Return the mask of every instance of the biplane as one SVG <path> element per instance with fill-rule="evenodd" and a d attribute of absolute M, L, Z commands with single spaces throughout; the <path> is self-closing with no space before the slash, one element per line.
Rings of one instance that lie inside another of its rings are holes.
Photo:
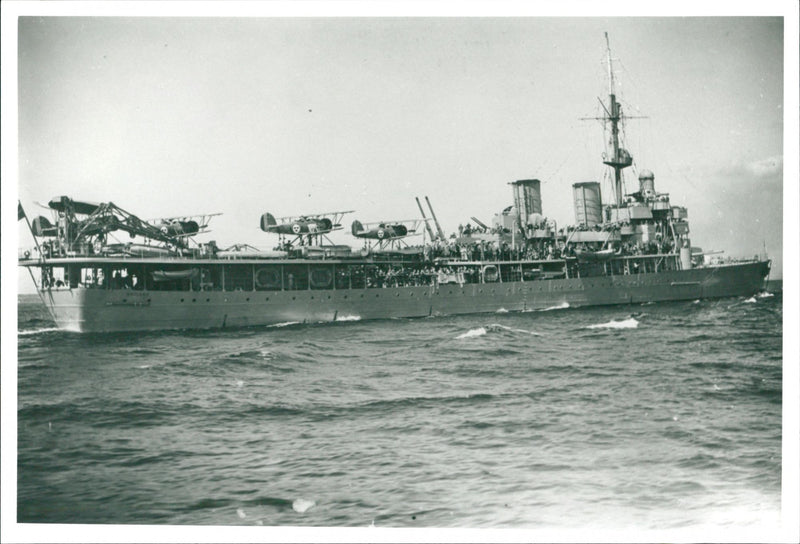
<path fill-rule="evenodd" d="M 357 220 L 353 221 L 351 228 L 351 233 L 353 236 L 367 240 L 374 240 L 379 247 L 383 248 L 387 245 L 394 245 L 398 242 L 407 237 L 415 234 L 420 224 L 426 221 L 421 219 L 414 219 L 410 220 L 400 220 L 363 223 Z"/>
<path fill-rule="evenodd" d="M 58 237 L 60 249 L 67 250 L 86 244 L 99 250 L 106 244 L 108 234 L 118 231 L 128 232 L 131 237 L 139 236 L 177 248 L 186 248 L 186 238 L 205 231 L 211 218 L 219 214 L 207 214 L 166 218 L 149 221 L 143 220 L 110 202 L 99 204 L 74 200 L 65 196 L 53 198 L 46 207 L 54 212 L 55 218 L 52 223 L 44 216 L 34 217 L 31 231 L 38 237 Z"/>
<path fill-rule="evenodd" d="M 221 215 L 221 213 L 214 213 L 210 214 L 203 214 L 155 219 L 148 221 L 158 228 L 166 235 L 178 238 L 192 236 L 196 234 L 205 232 L 211 219 L 216 216 Z"/>
<path fill-rule="evenodd" d="M 260 227 L 263 232 L 277 234 L 282 237 L 287 236 L 294 236 L 293 240 L 286 243 L 291 246 L 298 240 L 304 246 L 304 236 L 310 246 L 314 241 L 318 244 L 325 235 L 333 231 L 342 229 L 341 221 L 345 214 L 351 213 L 355 210 L 349 210 L 290 216 L 276 218 L 270 213 L 265 213 L 261 216 Z"/>

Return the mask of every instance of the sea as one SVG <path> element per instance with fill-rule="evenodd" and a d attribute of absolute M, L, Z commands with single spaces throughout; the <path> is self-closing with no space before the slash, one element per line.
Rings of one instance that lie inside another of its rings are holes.
<path fill-rule="evenodd" d="M 781 517 L 782 296 L 779 290 L 750 297 L 593 308 L 554 307 L 545 311 L 320 324 L 292 324 L 238 329 L 83 335 L 58 331 L 37 299 L 23 296 L 18 303 L 17 522 L 27 524 L 78 524 L 301 527 L 510 528 L 660 530 L 698 527 L 743 528 L 774 527 Z"/>

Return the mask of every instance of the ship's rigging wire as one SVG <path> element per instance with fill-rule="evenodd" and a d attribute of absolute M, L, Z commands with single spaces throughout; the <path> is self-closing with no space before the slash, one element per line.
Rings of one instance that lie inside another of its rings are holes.
<path fill-rule="evenodd" d="M 677 171 L 672 167 L 670 161 L 666 161 L 666 166 L 671 176 L 677 175 L 684 179 L 694 191 L 704 196 L 714 207 L 719 214 L 723 214 L 723 210 L 718 204 L 712 193 L 706 192 L 702 192 L 698 187 L 685 173 Z M 643 131 L 637 131 L 638 135 L 638 145 L 637 154 L 646 156 L 647 150 L 653 147 L 652 128 L 652 122 L 647 116 L 644 118 L 647 122 L 645 127 L 647 138 L 649 143 L 643 145 L 642 138 Z M 632 73 L 628 71 L 624 63 L 618 60 L 615 64 L 625 75 L 625 80 L 629 88 L 634 89 L 634 94 L 637 94 L 637 79 Z M 627 109 L 635 111 L 637 115 L 641 113 L 640 109 L 624 101 L 623 106 Z M 636 164 L 636 160 L 634 158 L 634 168 Z"/>

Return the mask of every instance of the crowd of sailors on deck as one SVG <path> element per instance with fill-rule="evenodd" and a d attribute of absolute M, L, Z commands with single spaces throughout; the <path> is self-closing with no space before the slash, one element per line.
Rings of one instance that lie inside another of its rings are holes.
<path fill-rule="evenodd" d="M 465 261 L 504 261 L 527 260 L 558 260 L 568 257 L 574 257 L 578 251 L 594 251 L 610 248 L 620 255 L 629 256 L 668 254 L 675 250 L 674 240 L 657 236 L 656 240 L 645 242 L 613 242 L 606 245 L 598 242 L 592 243 L 569 243 L 553 240 L 527 244 L 521 247 L 514 247 L 506 241 L 476 239 L 466 236 L 452 236 L 448 241 L 436 240 L 421 247 L 425 262 L 430 262 L 436 259 L 447 259 Z"/>

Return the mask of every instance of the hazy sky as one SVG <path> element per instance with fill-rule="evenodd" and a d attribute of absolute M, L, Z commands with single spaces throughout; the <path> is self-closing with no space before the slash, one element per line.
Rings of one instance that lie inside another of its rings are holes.
<path fill-rule="evenodd" d="M 693 245 L 735 256 L 753 256 L 766 244 L 777 277 L 782 269 L 783 88 L 783 22 L 781 18 L 684 17 L 676 18 L 157 18 L 27 17 L 19 19 L 19 196 L 30 216 L 45 212 L 34 205 L 59 195 L 97 202 L 110 201 L 143 218 L 222 211 L 202 241 L 214 239 L 221 248 L 242 241 L 267 249 L 278 241 L 258 229 L 260 215 L 267 211 L 277 216 L 355 208 L 343 222 L 418 218 L 414 197 L 428 195 L 447 233 L 474 216 L 486 222 L 513 201 L 509 181 L 530 177 L 541 178 L 544 214 L 562 225 L 574 222 L 571 183 L 606 179 L 601 159 L 605 139 L 600 122 L 579 120 L 600 114 L 598 98 L 607 99 L 604 31 L 609 33 L 616 68 L 617 90 L 627 114 L 647 117 L 627 121 L 627 145 L 636 163 L 628 172 L 627 189 L 636 190 L 636 168 L 655 171 L 656 191 L 669 192 L 674 204 L 688 206 Z M 20 245 L 32 246 L 30 234 L 21 230 Z M 354 239 L 339 234 L 334 241 L 359 245 Z M 603 182 L 604 201 L 610 201 L 610 184 Z"/>

